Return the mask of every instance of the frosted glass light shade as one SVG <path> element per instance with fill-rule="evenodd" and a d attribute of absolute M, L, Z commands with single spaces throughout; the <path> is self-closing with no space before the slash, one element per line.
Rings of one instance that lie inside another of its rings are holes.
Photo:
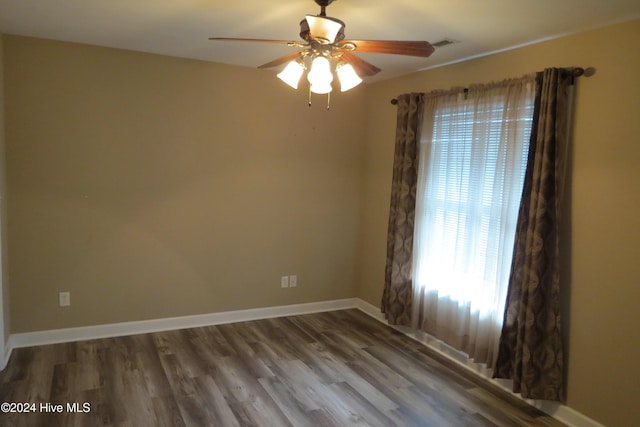
<path fill-rule="evenodd" d="M 332 91 L 332 87 L 330 83 L 326 83 L 328 84 L 311 84 L 310 88 L 311 92 L 318 94 L 326 94 L 331 92 Z"/>
<path fill-rule="evenodd" d="M 314 90 L 314 86 L 318 90 L 326 90 L 326 86 L 329 86 L 333 80 L 333 74 L 331 73 L 330 62 L 325 56 L 318 56 L 313 59 L 310 72 L 308 73 L 307 78 L 311 85 L 311 89 L 316 93 L 328 93 L 326 92 L 316 92 Z"/>
<path fill-rule="evenodd" d="M 303 73 L 305 69 L 303 64 L 297 60 L 289 62 L 289 63 L 282 72 L 276 75 L 280 79 L 285 83 L 295 89 L 298 89 L 298 84 Z"/>
<path fill-rule="evenodd" d="M 338 65 L 336 70 L 341 86 L 341 91 L 343 92 L 347 91 L 360 84 L 363 80 L 358 75 L 350 64 L 346 63 L 342 63 Z"/>

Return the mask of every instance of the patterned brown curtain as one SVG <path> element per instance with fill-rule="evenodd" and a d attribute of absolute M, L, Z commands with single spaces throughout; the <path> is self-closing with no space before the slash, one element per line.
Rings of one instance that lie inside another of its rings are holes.
<path fill-rule="evenodd" d="M 397 122 L 389 220 L 387 243 L 387 253 L 385 269 L 385 283 L 381 305 L 381 310 L 390 324 L 409 326 L 411 322 L 412 300 L 412 260 L 416 189 L 418 173 L 418 154 L 419 136 L 423 115 L 423 94 L 418 93 L 399 95 L 397 107 Z"/>
<path fill-rule="evenodd" d="M 537 75 L 537 93 L 528 163 L 518 220 L 504 320 L 494 377 L 513 379 L 513 392 L 520 393 L 526 399 L 563 400 L 563 348 L 560 326 L 559 227 L 565 161 L 568 141 L 571 93 L 573 74 L 571 70 L 557 69 L 547 69 Z"/>

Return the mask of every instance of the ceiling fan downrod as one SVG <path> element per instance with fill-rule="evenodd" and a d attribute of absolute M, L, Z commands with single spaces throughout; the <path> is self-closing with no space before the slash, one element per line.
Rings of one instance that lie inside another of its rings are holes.
<path fill-rule="evenodd" d="M 326 16 L 326 7 L 330 5 L 334 0 L 313 0 L 321 7 L 321 11 L 319 15 L 320 16 Z"/>

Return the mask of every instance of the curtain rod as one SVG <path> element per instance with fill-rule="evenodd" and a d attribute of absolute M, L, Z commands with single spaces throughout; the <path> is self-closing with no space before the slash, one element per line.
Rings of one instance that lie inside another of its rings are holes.
<path fill-rule="evenodd" d="M 579 77 L 585 75 L 585 69 L 580 67 L 574 67 L 576 68 L 572 68 L 572 73 L 574 77 Z M 394 98 L 389 102 L 393 105 L 397 105 L 398 101 L 398 98 Z M 593 72 L 589 72 L 586 76 L 589 76 L 593 74 Z M 465 92 L 469 89 L 465 88 Z M 586 69 L 589 70 L 591 69 Z"/>

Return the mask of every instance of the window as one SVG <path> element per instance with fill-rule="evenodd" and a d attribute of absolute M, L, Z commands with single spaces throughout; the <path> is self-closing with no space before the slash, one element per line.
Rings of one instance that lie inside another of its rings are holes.
<path fill-rule="evenodd" d="M 534 101 L 534 82 L 524 79 L 471 88 L 468 92 L 439 93 L 426 97 L 424 125 L 420 147 L 420 161 L 417 196 L 414 254 L 414 282 L 421 328 L 468 354 L 478 362 L 489 362 L 494 357 L 502 323 L 517 217 L 527 160 Z"/>

